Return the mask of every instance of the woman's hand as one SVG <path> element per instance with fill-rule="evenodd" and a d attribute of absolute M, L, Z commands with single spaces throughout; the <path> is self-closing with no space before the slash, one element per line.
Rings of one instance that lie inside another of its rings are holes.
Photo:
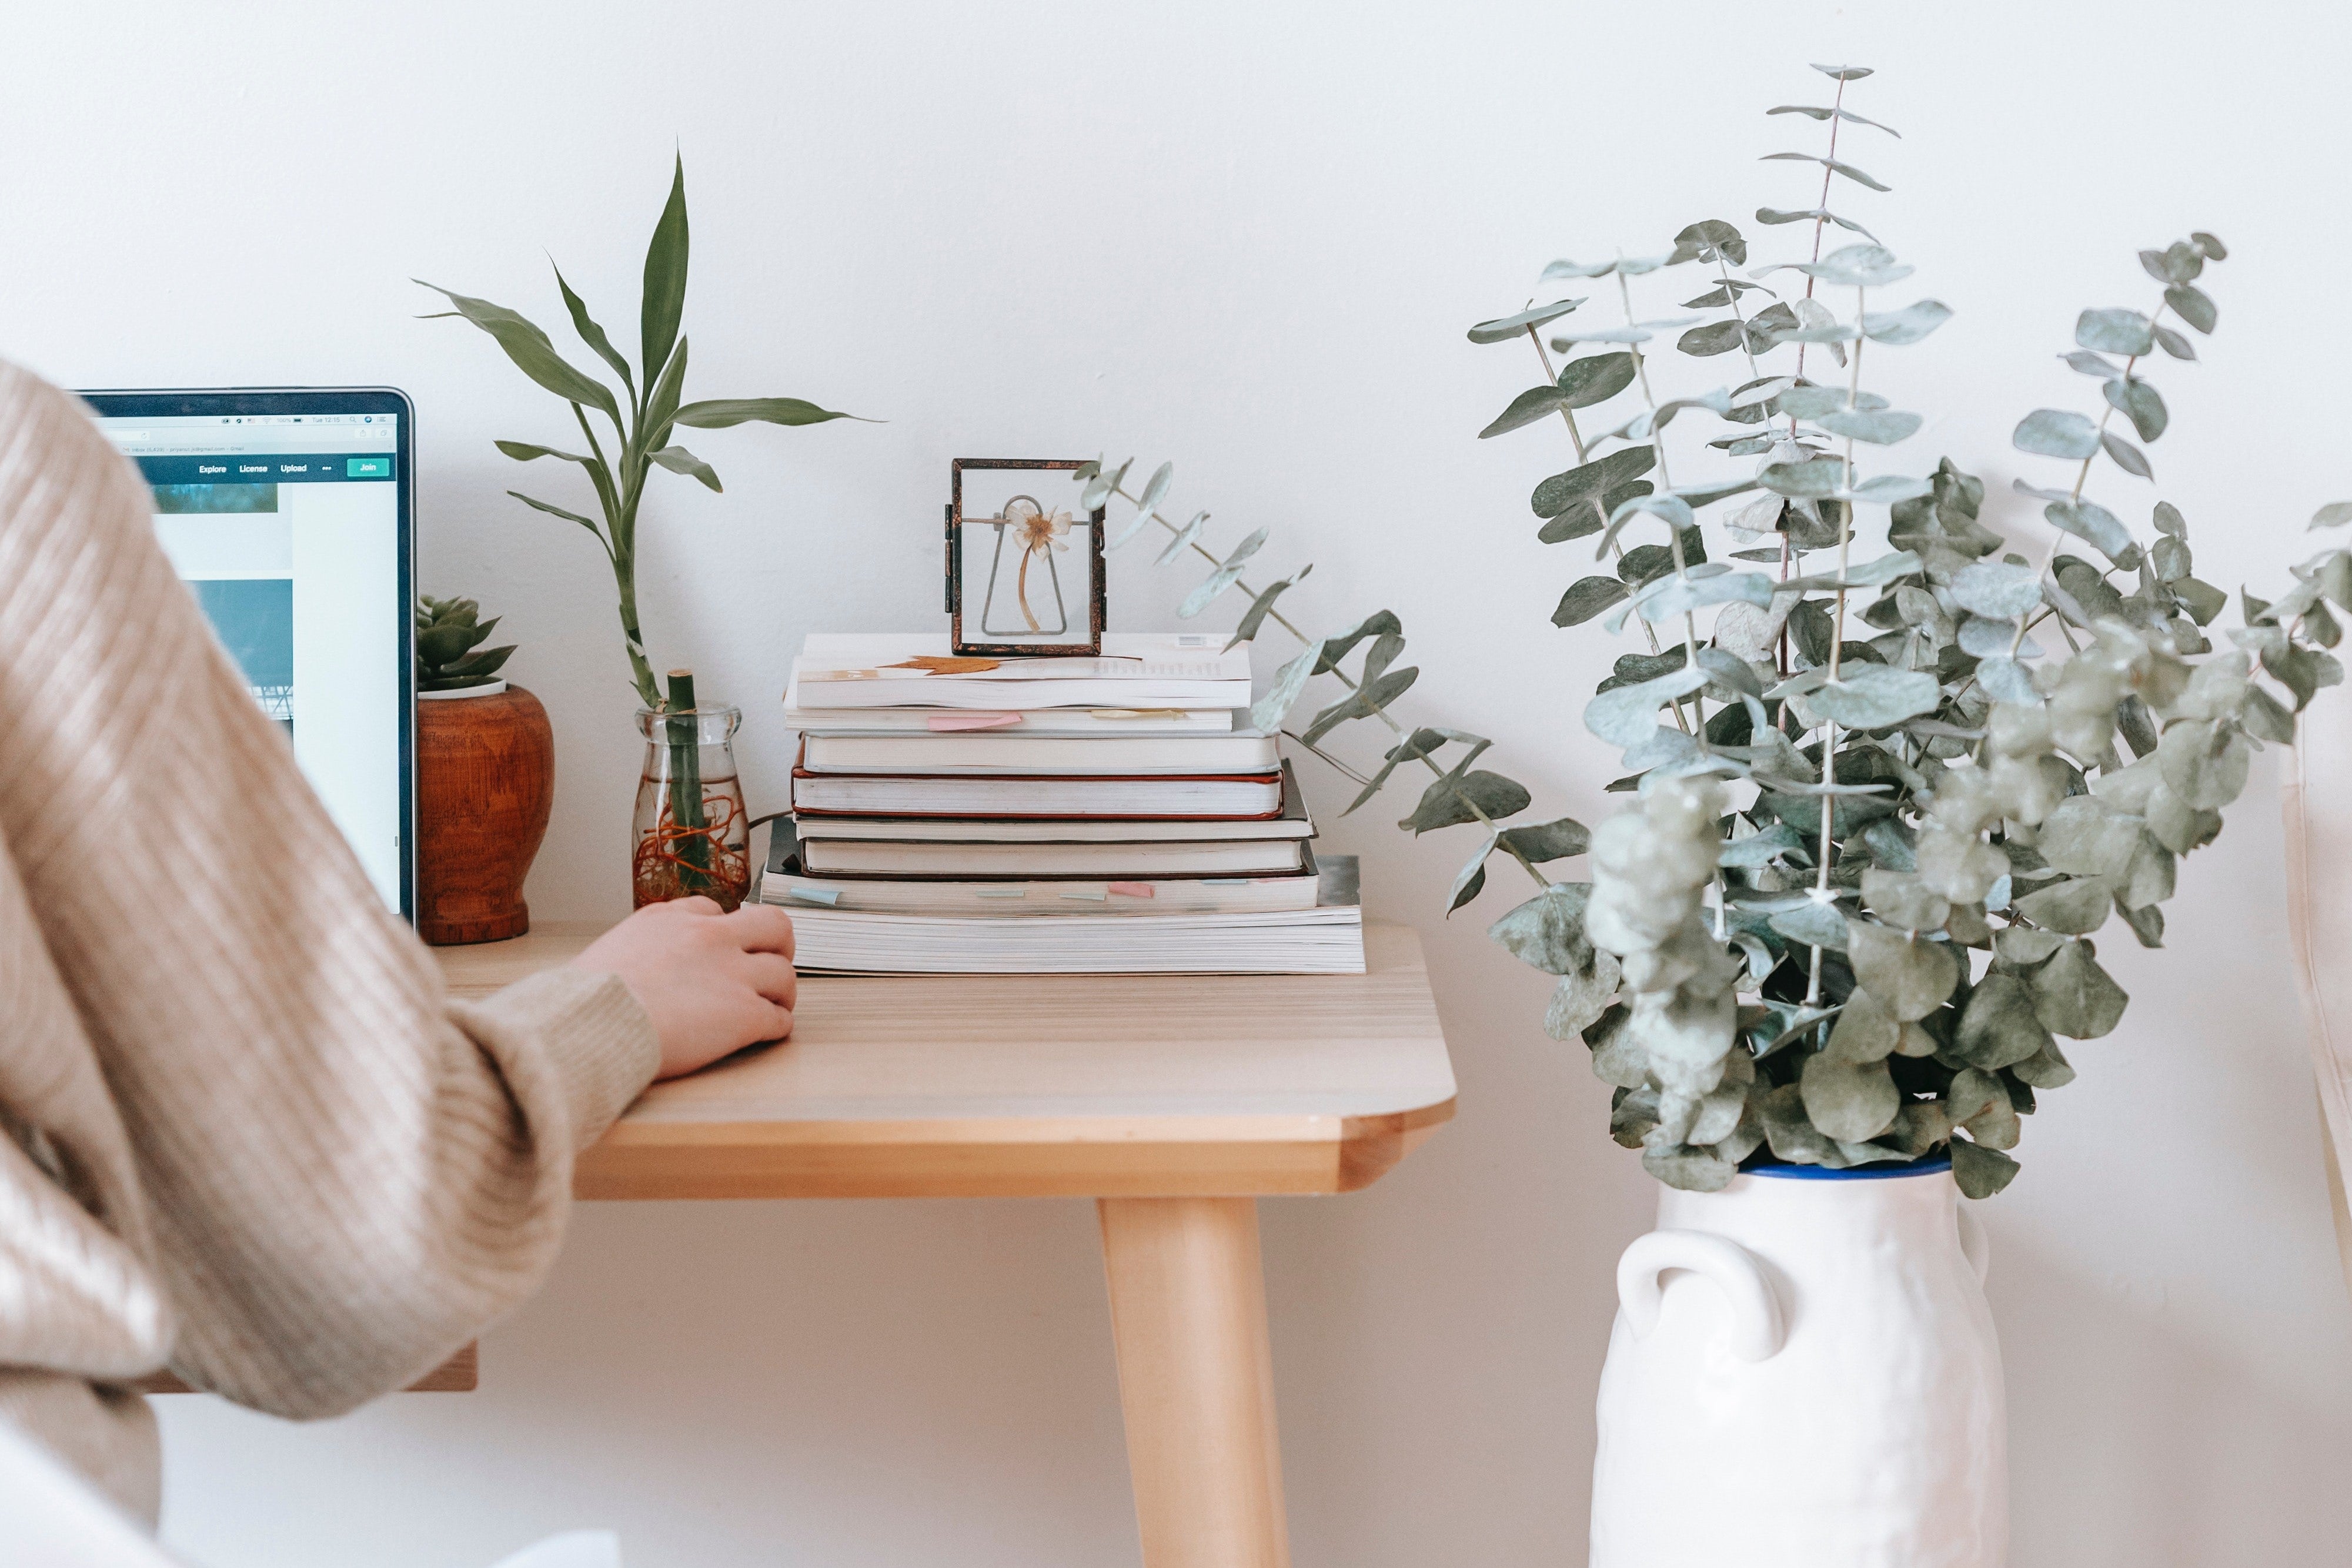
<path fill-rule="evenodd" d="M 783 1040 L 792 1031 L 796 994 L 792 922 L 781 910 L 754 903 L 725 915 L 710 898 L 698 896 L 643 907 L 607 932 L 572 960 L 572 967 L 618 976 L 653 1022 L 659 1040 L 662 1079 L 688 1073 L 753 1043 Z"/>

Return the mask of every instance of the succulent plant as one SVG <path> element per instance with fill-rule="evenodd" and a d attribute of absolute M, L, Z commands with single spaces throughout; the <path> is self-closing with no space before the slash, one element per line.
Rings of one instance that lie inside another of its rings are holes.
<path fill-rule="evenodd" d="M 415 614 L 417 690 L 428 692 L 463 689 L 489 684 L 514 651 L 515 644 L 486 649 L 478 646 L 491 635 L 500 618 L 480 621 L 478 602 L 471 599 L 437 600 L 421 595 Z"/>

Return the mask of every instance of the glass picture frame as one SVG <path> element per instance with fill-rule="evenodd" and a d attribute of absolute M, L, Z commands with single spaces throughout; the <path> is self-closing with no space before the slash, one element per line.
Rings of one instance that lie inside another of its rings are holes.
<path fill-rule="evenodd" d="M 958 458 L 951 463 L 951 492 L 946 513 L 946 595 L 953 653 L 961 656 L 1098 656 L 1105 625 L 1104 509 L 1078 511 L 1079 489 L 1069 476 L 1085 460 Z"/>

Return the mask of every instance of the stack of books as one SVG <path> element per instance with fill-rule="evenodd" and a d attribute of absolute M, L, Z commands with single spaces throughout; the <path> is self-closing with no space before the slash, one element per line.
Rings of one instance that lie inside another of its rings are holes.
<path fill-rule="evenodd" d="M 1365 967 L 1353 860 L 1317 862 L 1311 820 L 1276 737 L 1246 727 L 1251 683 L 1246 653 L 1210 635 L 1106 634 L 1102 657 L 953 658 L 945 635 L 811 635 L 794 663 L 785 717 L 803 737 L 793 779 L 793 821 L 777 824 L 759 895 L 794 913 L 799 967 L 814 971 L 902 973 L 1358 973 Z"/>

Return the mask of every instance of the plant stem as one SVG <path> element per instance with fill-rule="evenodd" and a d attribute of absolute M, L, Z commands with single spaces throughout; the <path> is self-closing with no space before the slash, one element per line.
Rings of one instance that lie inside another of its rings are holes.
<path fill-rule="evenodd" d="M 1837 567 L 1838 580 L 1829 667 L 1829 681 L 1834 685 L 1840 678 L 1848 590 L 1843 586 L 1849 564 L 1854 506 L 1850 495 L 1854 487 L 1853 438 L 1846 437 L 1843 455 L 1843 488 L 1850 494 L 1842 509 Z M 1825 792 L 1822 798 L 1816 894 L 1827 894 L 1830 886 L 1835 794 Z M 1826 791 L 1835 785 L 1834 766 L 1838 726 L 1833 719 L 1825 721 L 1821 781 Z M 1848 412 L 1858 408 L 1859 384 L 1864 339 L 1857 337 L 1850 361 Z M 1811 960 L 1806 1004 L 1810 1006 L 1819 1000 L 1822 959 L 1821 947 L 1814 947 Z M 1866 305 L 1866 288 L 1857 286 L 1857 324 Z"/>
<path fill-rule="evenodd" d="M 1638 343 L 1629 344 L 1643 401 L 1652 419 L 1648 437 L 1655 455 L 1662 488 L 1671 496 L 1673 487 L 1663 435 L 1656 423 L 1657 404 L 1647 373 L 1646 357 Z M 1680 529 L 1670 519 L 1661 518 L 1667 527 L 1676 578 L 1687 580 L 1687 564 Z M 1684 612 L 1686 669 L 1699 670 L 1694 612 Z M 1693 732 L 1702 751 L 1707 750 L 1703 695 L 1696 691 L 1691 694 L 1694 718 Z M 1622 309 L 1628 329 L 1635 326 L 1629 285 L 1622 270 L 1616 273 Z M 1648 622 L 1636 609 L 1636 618 Z M 1679 723 L 1679 703 L 1675 707 Z"/>
<path fill-rule="evenodd" d="M 682 892 L 699 893 L 710 887 L 711 848 L 703 805 L 699 761 L 699 742 L 694 677 L 689 669 L 668 671 L 668 685 L 669 808 L 673 827 L 684 831 L 676 841 L 677 856 L 686 864 L 678 881 Z"/>

